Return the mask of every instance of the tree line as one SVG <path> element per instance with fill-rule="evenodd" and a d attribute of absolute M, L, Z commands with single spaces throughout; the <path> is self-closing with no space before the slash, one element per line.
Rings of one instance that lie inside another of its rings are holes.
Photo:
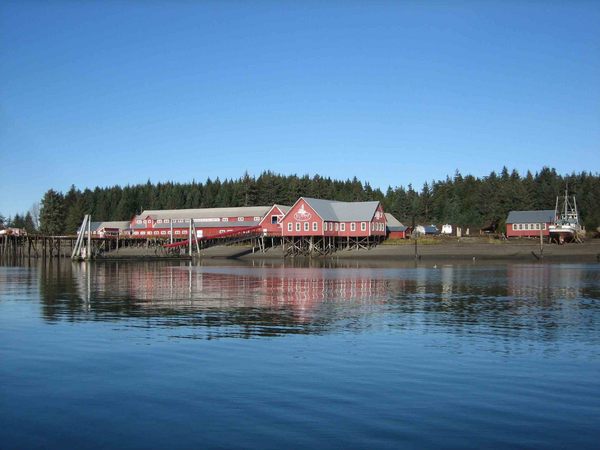
<path fill-rule="evenodd" d="M 84 214 L 91 214 L 94 220 L 129 220 L 144 209 L 169 209 L 223 207 L 282 204 L 291 205 L 301 196 L 346 201 L 359 201 L 376 200 L 381 201 L 386 212 L 390 212 L 407 225 L 414 223 L 447 223 L 476 229 L 494 222 L 502 227 L 509 210 L 554 209 L 557 195 L 562 194 L 567 185 L 570 194 L 576 195 L 579 209 L 584 225 L 589 229 L 595 229 L 600 223 L 600 174 L 587 172 L 559 175 L 555 169 L 544 167 L 538 172 L 521 175 L 515 170 L 510 171 L 505 167 L 498 173 L 494 172 L 482 177 L 463 175 L 458 171 L 450 178 L 425 183 L 419 190 L 410 185 L 387 188 L 385 192 L 357 179 L 338 180 L 320 176 L 282 175 L 267 171 L 257 177 L 246 174 L 238 179 L 208 179 L 204 182 L 177 183 L 169 182 L 107 187 L 81 190 L 73 186 L 65 193 L 50 189 L 43 195 L 39 214 L 40 232 L 50 234 L 76 233 Z"/>

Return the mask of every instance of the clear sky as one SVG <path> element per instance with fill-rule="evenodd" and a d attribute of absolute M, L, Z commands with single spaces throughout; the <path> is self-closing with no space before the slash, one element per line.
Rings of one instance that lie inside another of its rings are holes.
<path fill-rule="evenodd" d="M 65 190 L 73 183 L 80 188 L 155 181 L 186 181 L 237 177 L 269 170 L 286 174 L 318 174 L 344 179 L 354 176 L 382 188 L 443 178 L 456 170 L 480 176 L 506 166 L 523 171 L 549 165 L 562 173 L 600 170 L 600 1 L 563 1 L 441 1 L 253 1 L 149 1 L 18 1 L 0 1 L 0 210 L 5 216 L 26 210 L 50 188 Z"/>

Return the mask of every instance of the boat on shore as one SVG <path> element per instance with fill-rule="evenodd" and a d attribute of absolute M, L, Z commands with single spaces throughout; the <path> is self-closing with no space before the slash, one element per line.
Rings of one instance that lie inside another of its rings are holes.
<path fill-rule="evenodd" d="M 574 195 L 571 198 L 568 194 L 568 188 L 566 188 L 564 196 L 557 196 L 555 208 L 555 218 L 554 223 L 549 226 L 550 240 L 554 240 L 560 244 L 567 242 L 582 242 L 584 232 L 579 220 L 576 199 Z"/>

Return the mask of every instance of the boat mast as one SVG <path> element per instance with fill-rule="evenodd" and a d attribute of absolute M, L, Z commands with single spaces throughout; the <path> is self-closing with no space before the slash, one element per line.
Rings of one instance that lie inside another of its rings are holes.
<path fill-rule="evenodd" d="M 568 184 L 565 189 L 564 211 L 564 214 L 563 218 L 566 220 L 568 220 L 568 204 L 569 200 L 568 195 Z"/>

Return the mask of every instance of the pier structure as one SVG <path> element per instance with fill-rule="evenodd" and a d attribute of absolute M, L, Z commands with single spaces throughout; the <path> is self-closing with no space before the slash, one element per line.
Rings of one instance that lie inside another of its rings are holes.
<path fill-rule="evenodd" d="M 359 202 L 344 202 L 302 197 L 291 206 L 282 205 L 222 208 L 207 208 L 172 210 L 147 210 L 133 217 L 130 221 L 112 222 L 93 222 L 91 215 L 85 215 L 77 235 L 61 236 L 0 236 L 0 255 L 36 257 L 70 257 L 75 260 L 84 260 L 101 257 L 120 257 L 119 250 L 125 248 L 146 248 L 145 257 L 193 257 L 210 246 L 249 243 L 252 252 L 265 252 L 271 247 L 282 246 L 284 256 L 326 256 L 341 250 L 362 249 L 368 250 L 386 238 L 386 216 L 379 201 Z"/>

